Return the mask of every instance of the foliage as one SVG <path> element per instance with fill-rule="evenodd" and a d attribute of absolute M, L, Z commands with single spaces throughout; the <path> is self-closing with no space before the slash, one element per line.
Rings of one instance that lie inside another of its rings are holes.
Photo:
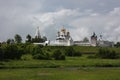
<path fill-rule="evenodd" d="M 32 60 L 33 58 L 31 54 L 26 54 L 21 56 L 21 60 Z"/>
<path fill-rule="evenodd" d="M 3 52 L 2 48 L 0 46 L 0 60 L 3 60 L 4 59 Z"/>
<path fill-rule="evenodd" d="M 117 54 L 114 50 L 104 49 L 100 48 L 102 49 L 99 49 L 98 53 L 96 55 L 97 57 L 107 59 L 114 59 L 118 58 L 119 54 L 118 56 L 118 52 Z"/>
<path fill-rule="evenodd" d="M 65 54 L 68 56 L 74 56 L 75 50 L 74 51 L 73 47 L 66 47 L 65 50 Z"/>
<path fill-rule="evenodd" d="M 14 42 L 14 40 L 13 39 L 9 39 L 5 42 L 7 42 L 7 44 L 13 44 Z"/>
<path fill-rule="evenodd" d="M 14 36 L 15 40 L 16 43 L 21 43 L 22 41 L 22 37 L 18 34 L 17 34 Z"/>
<path fill-rule="evenodd" d="M 35 45 L 34 47 L 33 45 L 32 51 L 32 55 L 41 54 L 43 55 L 43 53 L 40 46 L 39 45 Z"/>
<path fill-rule="evenodd" d="M 60 50 L 55 50 L 53 53 L 53 58 L 56 60 L 65 60 L 65 54 L 64 56 Z"/>
<path fill-rule="evenodd" d="M 100 51 L 99 47 L 90 47 L 74 46 L 47 46 L 39 45 L 35 45 L 31 43 L 21 43 L 17 44 L 1 44 L 0 49 L 0 60 L 5 60 L 9 59 L 11 60 L 15 59 L 20 60 L 18 59 L 28 60 L 26 59 L 28 54 L 33 56 L 31 57 L 34 59 L 45 60 L 49 60 L 53 59 L 58 60 L 66 59 L 66 55 L 68 57 L 78 57 L 84 54 L 96 54 L 96 56 L 90 56 L 87 58 L 94 58 L 92 59 L 97 58 L 95 59 L 99 58 L 103 58 L 107 59 L 105 58 L 109 59 L 107 58 L 114 59 L 119 58 L 120 49 L 118 48 L 111 48 L 105 49 L 107 48 L 101 48 L 106 50 L 101 50 L 103 51 L 101 52 L 100 53 L 101 49 Z M 102 52 L 104 54 L 101 54 Z"/>
<path fill-rule="evenodd" d="M 76 50 L 72 47 L 66 47 L 65 50 L 65 54 L 68 56 L 80 56 L 83 55 L 79 52 L 81 51 L 74 51 Z"/>
<path fill-rule="evenodd" d="M 41 43 L 45 41 L 41 38 L 34 37 L 36 38 L 32 38 L 32 42 L 35 43 L 33 42 L 37 43 Z"/>
<path fill-rule="evenodd" d="M 86 36 L 83 40 L 83 42 L 89 42 L 89 40 Z"/>
<path fill-rule="evenodd" d="M 1 47 L 3 51 L 3 59 L 20 59 L 21 55 L 22 57 L 22 52 L 21 54 L 22 50 L 15 45 L 4 45 Z"/>
<path fill-rule="evenodd" d="M 82 53 L 78 51 L 77 50 L 74 54 L 74 56 L 82 56 Z"/>
<path fill-rule="evenodd" d="M 31 43 L 32 41 L 32 39 L 31 35 L 28 34 L 26 37 L 27 41 L 26 39 L 26 43 Z"/>
<path fill-rule="evenodd" d="M 118 47 L 116 48 L 120 47 L 120 42 L 117 42 L 115 45 L 115 47 Z"/>
<path fill-rule="evenodd" d="M 47 41 L 47 37 L 46 36 L 42 36 L 44 37 L 42 38 L 44 42 Z"/>

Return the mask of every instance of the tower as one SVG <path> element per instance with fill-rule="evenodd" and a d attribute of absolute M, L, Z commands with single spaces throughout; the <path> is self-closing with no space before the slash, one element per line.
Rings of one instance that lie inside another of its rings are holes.
<path fill-rule="evenodd" d="M 91 46 L 97 46 L 97 34 L 96 36 L 95 31 L 91 37 Z"/>
<path fill-rule="evenodd" d="M 39 32 L 39 27 L 37 27 L 36 34 L 35 33 L 35 38 L 41 38 L 40 31 Z"/>
<path fill-rule="evenodd" d="M 70 35 L 70 32 L 68 31 L 63 27 L 59 32 L 58 30 L 56 41 L 55 41 L 57 46 L 58 45 L 61 46 L 59 45 L 64 46 L 68 46 L 73 45 L 73 41 Z"/>

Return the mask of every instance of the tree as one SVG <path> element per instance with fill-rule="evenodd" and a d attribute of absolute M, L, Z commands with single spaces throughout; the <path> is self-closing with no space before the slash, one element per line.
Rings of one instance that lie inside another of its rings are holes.
<path fill-rule="evenodd" d="M 83 40 L 83 42 L 89 42 L 89 40 L 86 36 Z"/>
<path fill-rule="evenodd" d="M 63 55 L 61 51 L 58 49 L 57 51 L 56 49 L 53 53 L 53 58 L 56 60 L 65 60 L 65 55 Z"/>
<path fill-rule="evenodd" d="M 120 42 L 117 42 L 115 45 L 115 47 L 120 47 Z"/>
<path fill-rule="evenodd" d="M 4 60 L 9 59 L 20 59 L 23 53 L 22 54 L 20 50 L 19 50 L 17 45 L 12 45 L 6 44 L 8 45 L 3 45 L 1 48 L 3 52 L 2 55 L 3 53 L 3 58 Z"/>
<path fill-rule="evenodd" d="M 8 39 L 7 42 L 7 44 L 13 44 L 14 42 L 14 40 L 12 39 Z"/>
<path fill-rule="evenodd" d="M 70 46 L 71 47 L 66 47 L 65 50 L 65 54 L 68 56 L 74 56 L 75 52 L 74 48 Z"/>
<path fill-rule="evenodd" d="M 26 42 L 31 42 L 32 40 L 31 34 L 30 36 L 29 34 L 25 37 L 27 38 Z"/>
<path fill-rule="evenodd" d="M 47 37 L 45 36 L 44 35 L 42 39 L 44 40 L 42 41 L 47 41 Z"/>
<path fill-rule="evenodd" d="M 8 39 L 7 42 L 7 44 L 10 44 L 11 40 L 12 39 Z"/>
<path fill-rule="evenodd" d="M 42 38 L 40 38 L 34 37 L 36 38 L 32 38 L 32 42 L 38 42 L 36 43 L 43 42 L 44 42 Z"/>
<path fill-rule="evenodd" d="M 4 59 L 3 51 L 1 47 L 0 48 L 0 61 Z"/>
<path fill-rule="evenodd" d="M 16 43 L 21 43 L 22 41 L 22 37 L 18 34 L 17 34 L 14 36 L 15 40 Z"/>
<path fill-rule="evenodd" d="M 104 59 L 115 59 L 119 58 L 118 52 L 117 54 L 114 50 L 104 49 L 100 48 L 102 49 L 99 49 L 98 54 L 97 52 L 96 57 Z"/>

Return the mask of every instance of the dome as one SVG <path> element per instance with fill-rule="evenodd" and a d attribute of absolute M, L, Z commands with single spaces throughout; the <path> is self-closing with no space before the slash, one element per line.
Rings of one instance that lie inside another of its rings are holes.
<path fill-rule="evenodd" d="M 64 27 L 61 29 L 61 32 L 64 32 L 65 34 L 66 30 Z"/>

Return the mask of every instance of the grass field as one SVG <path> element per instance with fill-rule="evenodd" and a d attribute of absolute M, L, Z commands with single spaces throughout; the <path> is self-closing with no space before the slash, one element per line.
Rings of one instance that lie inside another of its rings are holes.
<path fill-rule="evenodd" d="M 99 51 L 98 50 L 102 47 L 98 47 L 86 46 L 74 46 L 72 47 L 76 50 L 75 51 L 85 52 L 89 52 L 87 53 L 91 52 L 95 53 Z M 56 49 L 59 49 L 63 50 L 67 47 L 63 46 L 62 47 L 60 46 L 46 46 L 42 48 L 45 50 L 49 49 L 53 50 Z M 114 50 L 118 53 L 120 53 L 120 48 L 112 47 L 104 47 L 111 50 Z"/>
<path fill-rule="evenodd" d="M 0 68 L 49 68 L 64 67 L 120 67 L 120 59 L 89 59 L 87 58 L 88 54 L 87 55 L 83 55 L 80 57 L 67 57 L 66 60 L 33 60 L 23 61 L 21 60 L 17 61 L 15 60 L 7 62 L 0 62 Z"/>
<path fill-rule="evenodd" d="M 119 77 L 120 71 L 120 69 L 118 68 L 82 68 L 78 69 L 72 68 L 36 68 L 26 69 L 22 68 L 24 69 L 4 69 L 0 70 L 0 80 L 120 80 L 120 75 Z"/>
<path fill-rule="evenodd" d="M 79 57 L 66 57 L 66 60 L 37 60 L 33 59 L 29 60 L 19 60 L 1 61 L 0 64 L 0 80 L 120 80 L 120 75 L 119 77 L 120 71 L 120 59 L 105 59 L 93 58 L 89 58 L 87 57 L 95 54 L 89 54 L 89 52 L 92 53 L 92 52 L 95 53 L 97 52 L 99 48 L 97 47 L 80 47 L 76 46 L 74 47 L 76 51 L 81 51 L 79 52 L 88 53 L 83 55 Z M 118 48 L 110 48 L 110 50 L 115 50 L 116 52 L 120 52 L 120 49 Z M 43 48 L 46 50 L 47 50 L 47 48 Z M 50 48 L 52 48 L 51 46 Z M 58 46 L 57 48 L 59 48 Z M 49 47 L 48 48 L 49 50 Z M 53 48 L 54 50 L 54 47 Z M 63 48 L 64 50 L 64 47 Z"/>

